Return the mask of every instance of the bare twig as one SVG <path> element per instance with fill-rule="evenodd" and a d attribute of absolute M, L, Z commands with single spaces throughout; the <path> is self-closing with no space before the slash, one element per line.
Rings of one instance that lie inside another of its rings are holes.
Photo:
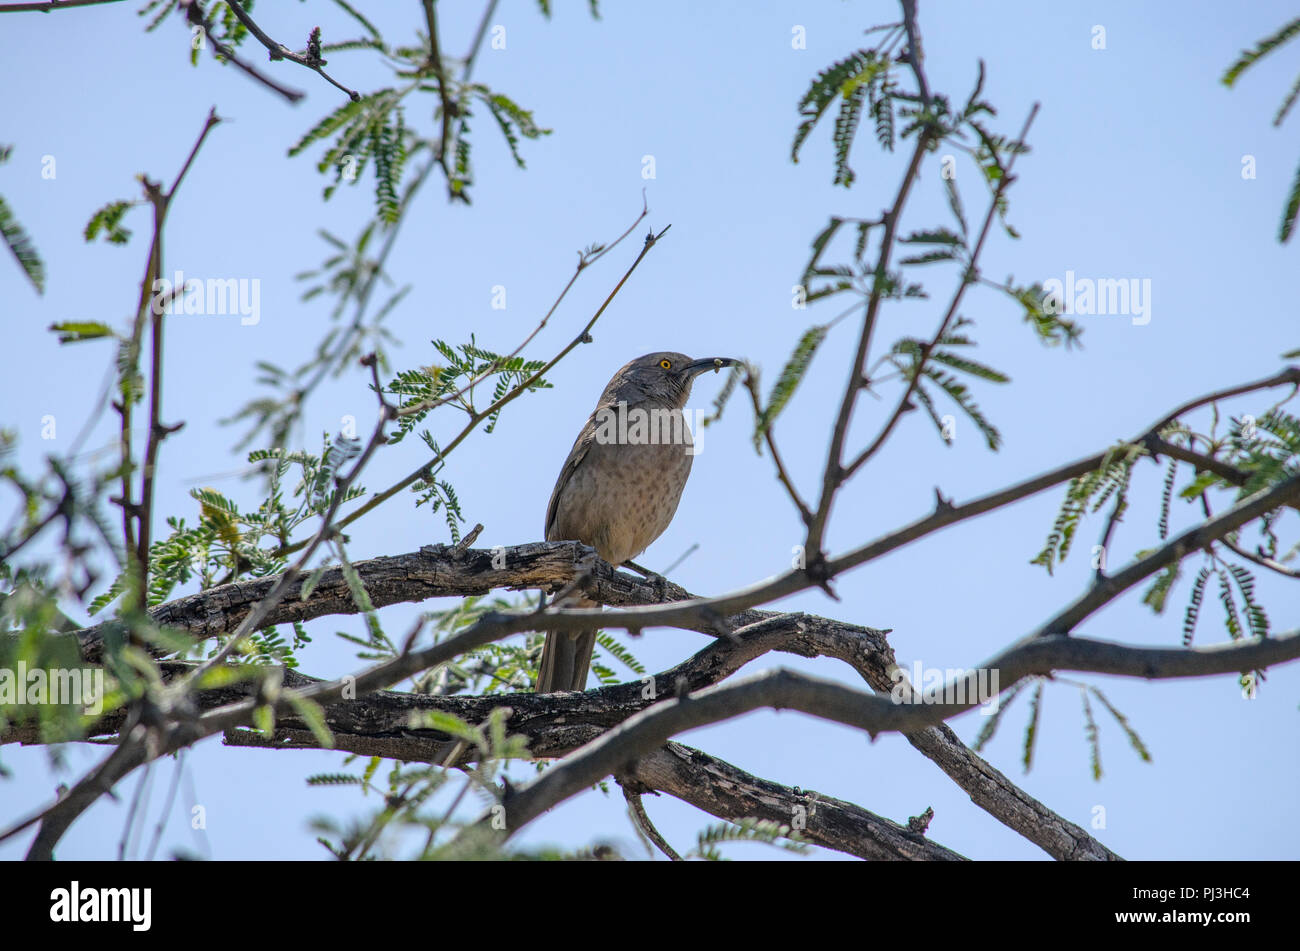
<path fill-rule="evenodd" d="M 303 92 L 283 85 L 263 73 L 245 60 L 233 49 L 214 37 L 211 23 L 206 17 L 201 5 L 195 0 L 182 0 L 180 7 L 190 25 L 200 27 L 205 41 L 211 44 L 214 56 L 220 56 L 258 82 L 282 97 L 291 104 L 295 104 L 306 96 Z"/>
<path fill-rule="evenodd" d="M 805 526 L 812 526 L 813 514 L 798 492 L 788 474 L 776 444 L 773 430 L 775 425 L 770 423 L 764 429 L 765 440 L 772 457 L 777 473 L 778 478 L 798 510 Z M 762 417 L 761 401 L 757 381 L 752 373 L 747 373 L 743 384 L 750 394 L 756 420 Z"/>
<path fill-rule="evenodd" d="M 252 19 L 237 0 L 224 0 L 227 6 L 255 38 L 267 48 L 271 60 L 288 60 L 316 72 L 334 86 L 348 95 L 353 102 L 361 100 L 360 94 L 336 81 L 322 69 L 324 61 L 307 54 L 296 53 L 269 37 Z"/>
<path fill-rule="evenodd" d="M 158 298 L 150 295 L 151 326 L 151 357 L 149 417 L 140 496 L 138 507 L 138 537 L 136 554 L 139 576 L 140 604 L 147 603 L 154 488 L 158 454 L 161 441 L 184 425 L 165 426 L 161 420 L 164 322 L 166 308 Z M 161 246 L 163 230 L 173 199 L 210 131 L 222 121 L 213 107 L 208 114 L 203 128 L 170 189 L 164 192 L 146 183 L 146 192 L 154 208 L 154 222 L 155 242 L 151 256 L 153 271 L 151 288 L 156 288 L 162 272 Z M 136 327 L 140 329 L 143 316 L 138 314 Z M 124 409 L 130 400 L 123 400 Z"/>
<path fill-rule="evenodd" d="M 676 852 L 651 821 L 644 807 L 642 792 L 635 789 L 630 778 L 620 776 L 618 780 L 629 808 L 629 813 L 638 830 L 666 856 L 672 861 L 683 861 L 682 856 Z"/>
<path fill-rule="evenodd" d="M 1226 536 L 1220 540 L 1225 546 L 1241 557 L 1282 576 L 1293 579 L 1300 579 L 1300 571 L 1261 554 L 1253 553 L 1241 547 L 1230 536 Z"/>

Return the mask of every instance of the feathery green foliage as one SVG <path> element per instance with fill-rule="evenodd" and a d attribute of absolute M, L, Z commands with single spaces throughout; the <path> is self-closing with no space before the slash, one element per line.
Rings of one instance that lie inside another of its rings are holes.
<path fill-rule="evenodd" d="M 799 834 L 787 825 L 768 820 L 746 818 L 731 822 L 723 822 L 709 825 L 698 833 L 696 846 L 684 858 L 696 858 L 708 861 L 724 861 L 725 857 L 717 846 L 732 842 L 758 842 L 797 854 L 807 854 L 808 846 L 799 840 Z"/>
<path fill-rule="evenodd" d="M 0 233 L 6 245 L 17 261 L 24 274 L 38 293 L 43 294 L 45 282 L 45 273 L 44 264 L 31 239 L 2 195 L 0 195 Z M 9 145 L 0 145 L 0 166 L 9 160 L 13 147 Z"/>
<path fill-rule="evenodd" d="M 1231 88 L 1242 74 L 1264 57 L 1300 35 L 1300 17 L 1288 22 L 1275 32 L 1260 40 L 1252 50 L 1245 51 L 1230 65 L 1221 78 L 1222 84 Z M 1279 243 L 1288 243 L 1295 231 L 1297 222 L 1300 217 L 1300 167 L 1298 167 L 1286 197 L 1279 229 Z M 1300 97 L 1300 76 L 1297 77 L 1274 116 L 1273 125 L 1279 127 Z"/>
<path fill-rule="evenodd" d="M 1088 691 L 1100 701 L 1124 732 L 1131 746 L 1144 762 L 1150 762 L 1152 757 L 1144 742 L 1125 716 L 1112 703 L 1100 690 L 1094 687 L 1089 687 Z"/>
<path fill-rule="evenodd" d="M 1099 732 L 1088 697 L 1087 689 L 1080 688 L 1080 695 L 1084 716 L 1084 730 L 1089 749 L 1091 773 L 1094 781 L 1102 779 L 1102 771 L 1100 749 Z"/>
<path fill-rule="evenodd" d="M 1110 449 L 1097 469 L 1071 480 L 1056 519 L 1041 552 L 1029 563 L 1043 565 L 1051 575 L 1055 565 L 1064 561 L 1068 554 L 1077 528 L 1089 509 L 1096 513 L 1116 491 L 1126 492 L 1133 473 L 1133 465 L 1143 454 L 1142 446 L 1120 443 Z"/>
<path fill-rule="evenodd" d="M 1030 699 L 1030 712 L 1026 727 L 1023 745 L 1022 760 L 1024 771 L 1027 775 L 1032 767 L 1033 754 L 1039 729 L 1044 682 L 1040 677 L 1035 685 L 1034 691 Z"/>
<path fill-rule="evenodd" d="M 940 416 L 926 387 L 927 380 L 936 385 L 957 404 L 982 433 L 989 448 L 995 451 L 1000 447 L 1001 439 L 999 432 L 980 410 L 970 394 L 969 388 L 956 377 L 937 368 L 934 364 L 941 364 L 961 373 L 989 382 L 1003 384 L 1010 380 L 1006 374 L 964 355 L 953 348 L 974 346 L 974 340 L 959 330 L 972 324 L 969 320 L 958 318 L 950 331 L 939 338 L 936 347 L 912 337 L 904 337 L 895 342 L 889 360 L 909 383 L 920 375 L 913 394 L 931 419 L 945 442 L 951 442 L 949 428 Z M 925 236 L 946 243 L 960 240 L 949 232 Z"/>
<path fill-rule="evenodd" d="M 976 753 L 981 752 L 994 737 L 1001 723 L 1002 718 L 1016 698 L 1028 684 L 1029 680 L 1020 680 L 1007 689 L 998 699 L 998 704 L 994 712 L 985 718 L 978 733 L 972 748 Z"/>
<path fill-rule="evenodd" d="M 121 200 L 112 202 L 97 210 L 88 222 L 84 231 L 84 239 L 88 242 L 92 242 L 102 233 L 106 241 L 111 244 L 124 245 L 128 243 L 131 234 L 130 230 L 122 226 L 122 220 L 127 212 L 139 202 Z"/>
<path fill-rule="evenodd" d="M 851 185 L 853 176 L 847 165 L 848 154 L 861 112 L 867 89 L 876 89 L 892 67 L 888 61 L 880 59 L 875 50 L 861 49 L 819 73 L 797 107 L 804 118 L 797 129 L 791 151 L 792 161 L 797 162 L 802 145 L 837 96 L 841 103 L 840 115 L 836 123 L 835 144 L 836 184 Z"/>
<path fill-rule="evenodd" d="M 806 374 L 817 349 L 825 338 L 828 330 L 827 326 L 814 326 L 805 333 L 781 372 L 768 398 L 766 405 L 756 419 L 753 440 L 756 451 L 761 453 L 761 446 L 763 438 L 787 404 Z"/>

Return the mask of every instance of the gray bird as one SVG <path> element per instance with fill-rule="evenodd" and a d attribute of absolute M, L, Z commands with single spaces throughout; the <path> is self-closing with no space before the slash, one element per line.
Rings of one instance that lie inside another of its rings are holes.
<path fill-rule="evenodd" d="M 639 555 L 668 527 L 675 513 L 693 461 L 693 443 L 682 413 L 694 380 L 701 373 L 737 363 L 733 358 L 692 359 L 677 352 L 656 352 L 636 358 L 618 370 L 603 391 L 596 408 L 578 436 L 564 464 L 550 498 L 545 527 L 546 541 L 575 540 L 595 548 L 602 559 L 617 566 Z M 543 650 L 536 688 L 537 693 L 584 690 L 596 637 L 595 629 L 571 633 L 548 632 Z M 596 607 L 596 603 L 577 595 L 564 602 L 570 607 Z"/>

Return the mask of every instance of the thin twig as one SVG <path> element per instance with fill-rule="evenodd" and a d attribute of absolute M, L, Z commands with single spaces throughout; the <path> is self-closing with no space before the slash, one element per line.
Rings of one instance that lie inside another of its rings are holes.
<path fill-rule="evenodd" d="M 645 837 L 651 842 L 672 861 L 684 861 L 681 855 L 677 853 L 657 829 L 649 817 L 644 807 L 642 793 L 633 790 L 628 783 L 620 781 L 630 814 L 634 822 Z"/>
<path fill-rule="evenodd" d="M 764 429 L 765 440 L 777 471 L 777 477 L 798 509 L 804 525 L 808 527 L 812 526 L 813 514 L 798 492 L 789 476 L 777 447 L 773 430 L 775 424 L 769 423 Z M 750 394 L 756 419 L 761 419 L 762 413 L 761 401 L 757 381 L 752 373 L 748 373 L 743 384 Z"/>
<path fill-rule="evenodd" d="M 302 54 L 296 53 L 269 37 L 252 19 L 237 0 L 225 0 L 226 5 L 257 40 L 268 49 L 271 60 L 288 60 L 316 72 L 334 86 L 348 95 L 353 102 L 360 101 L 360 94 L 336 81 L 322 69 L 324 61 Z"/>
<path fill-rule="evenodd" d="M 201 4 L 194 0 L 182 0 L 181 9 L 190 25 L 202 28 L 203 39 L 212 46 L 214 58 L 218 56 L 233 64 L 247 75 L 282 97 L 291 104 L 295 104 L 305 97 L 305 92 L 282 85 L 245 60 L 233 49 L 216 38 L 213 34 L 212 24 L 207 18 Z"/>
<path fill-rule="evenodd" d="M 893 413 L 873 442 L 856 457 L 843 471 L 841 481 L 847 480 L 880 449 L 911 404 L 911 397 L 919 385 L 926 364 L 935 348 L 939 345 L 956 315 L 966 290 L 972 282 L 972 278 L 994 219 L 998 213 L 1005 189 L 1014 181 L 1011 172 L 1018 153 L 1013 151 L 1003 175 L 995 189 L 979 235 L 943 319 L 929 345 L 922 348 L 918 362 L 912 369 L 907 386 Z M 1024 142 L 1040 106 L 1036 102 L 1031 109 L 1017 141 Z"/>
<path fill-rule="evenodd" d="M 1291 568 L 1273 559 L 1263 555 L 1253 553 L 1241 547 L 1229 537 L 1226 536 L 1219 541 L 1233 552 L 1253 563 L 1285 577 L 1293 579 L 1300 579 L 1300 570 Z"/>
<path fill-rule="evenodd" d="M 342 529 L 386 501 L 426 476 L 433 466 L 440 463 L 476 429 L 478 425 L 530 388 L 574 349 L 590 339 L 590 331 L 649 252 L 668 230 L 666 226 L 661 232 L 649 234 L 640 253 L 580 332 L 548 362 L 527 379 L 517 385 L 485 409 L 474 414 L 459 434 L 440 450 L 436 459 L 425 463 L 398 482 L 373 496 L 338 522 L 338 528 Z M 301 549 L 303 541 L 278 549 L 280 555 L 293 553 Z"/>

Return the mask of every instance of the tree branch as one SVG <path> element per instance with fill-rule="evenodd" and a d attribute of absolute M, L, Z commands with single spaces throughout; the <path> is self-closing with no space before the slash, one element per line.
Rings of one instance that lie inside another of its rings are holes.
<path fill-rule="evenodd" d="M 956 692 L 951 684 L 925 695 L 923 702 L 902 704 L 860 693 L 840 684 L 779 669 L 668 700 L 637 714 L 572 754 L 527 786 L 507 791 L 504 801 L 508 838 L 546 811 L 663 744 L 679 732 L 730 719 L 761 708 L 791 709 L 867 731 L 873 737 L 887 731 L 910 732 L 929 726 L 976 706 L 978 699 L 944 700 L 944 696 L 976 697 L 974 688 Z M 1282 635 L 1197 649 L 1141 648 L 1069 637 L 1036 638 L 1022 642 L 982 668 L 999 671 L 1002 690 L 1029 676 L 1046 675 L 1060 669 L 1156 678 L 1194 677 L 1256 669 L 1300 657 L 1300 630 Z"/>
<path fill-rule="evenodd" d="M 295 104 L 306 96 L 303 92 L 283 85 L 265 74 L 239 56 L 234 50 L 214 37 L 211 24 L 197 0 L 182 0 L 181 8 L 189 25 L 202 27 L 204 40 L 212 45 L 214 56 L 219 55 L 259 83 L 281 96 L 291 104 Z"/>
<path fill-rule="evenodd" d="M 237 0 L 224 0 L 226 5 L 249 31 L 269 52 L 269 58 L 273 61 L 282 59 L 290 61 L 316 72 L 333 86 L 347 94 L 352 101 L 360 101 L 360 94 L 336 81 L 324 71 L 322 67 L 325 61 L 311 55 L 296 53 L 269 37 L 252 19 Z"/>

